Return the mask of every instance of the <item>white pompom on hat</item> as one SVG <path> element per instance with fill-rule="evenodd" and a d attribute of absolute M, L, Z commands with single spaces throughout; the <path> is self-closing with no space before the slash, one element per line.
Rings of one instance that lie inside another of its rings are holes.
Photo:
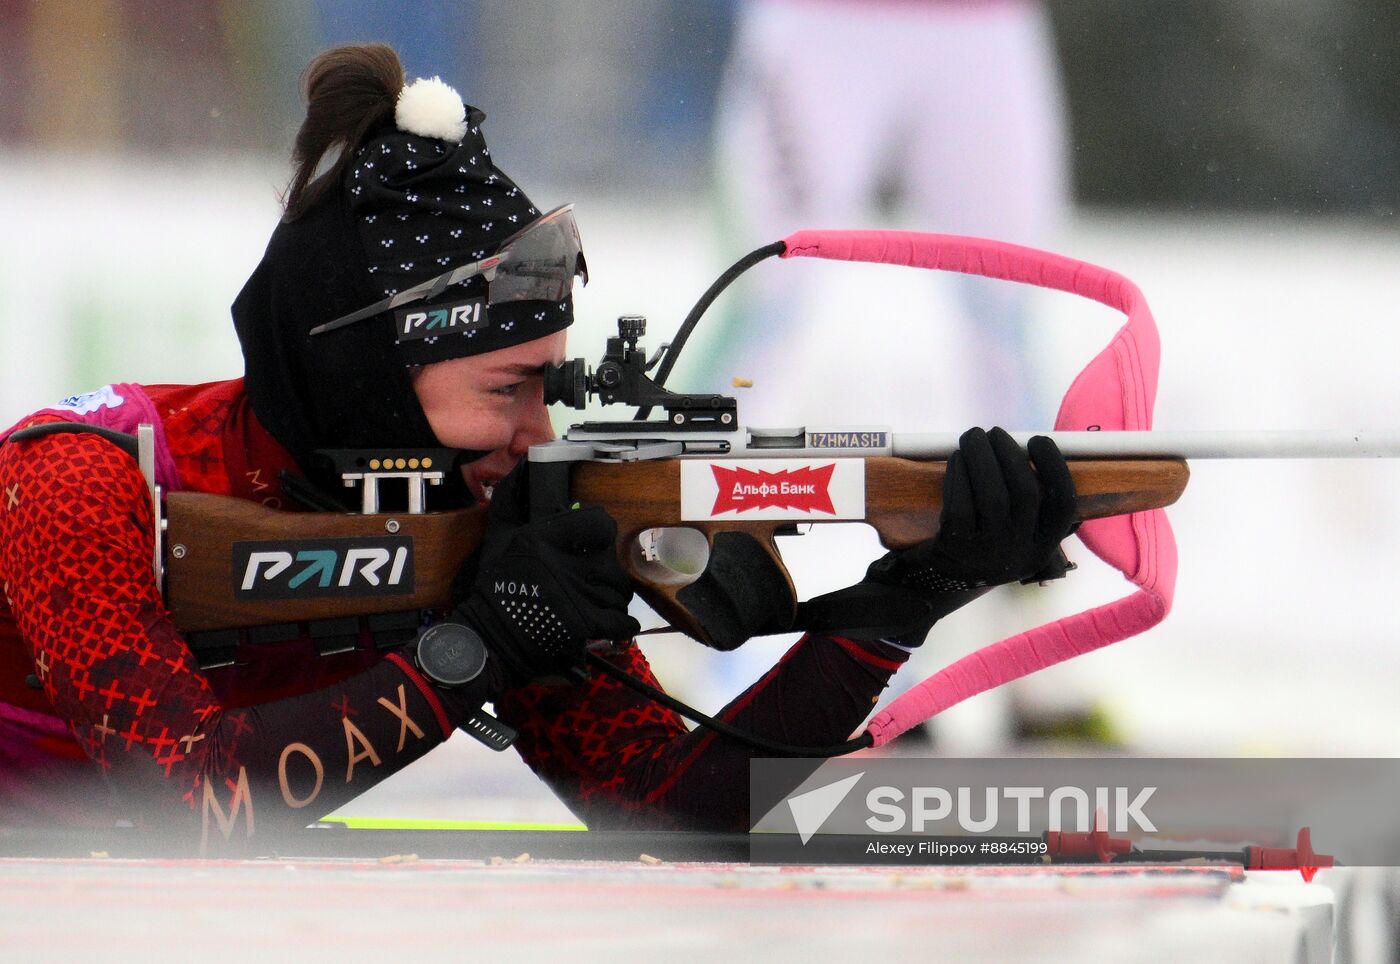
<path fill-rule="evenodd" d="M 436 138 L 453 143 L 461 141 L 467 130 L 465 107 L 457 91 L 438 77 L 420 78 L 405 86 L 398 96 L 395 113 L 395 125 L 401 130 L 422 136 Z"/>

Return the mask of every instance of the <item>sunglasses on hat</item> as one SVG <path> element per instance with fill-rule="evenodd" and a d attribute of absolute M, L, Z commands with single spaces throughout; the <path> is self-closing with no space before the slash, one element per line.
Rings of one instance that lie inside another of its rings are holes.
<path fill-rule="evenodd" d="M 407 304 L 434 299 L 452 286 L 463 283 L 479 275 L 486 279 L 488 306 L 519 301 L 561 301 L 571 292 L 574 278 L 579 276 L 587 285 L 588 275 L 571 203 L 552 210 L 505 240 L 491 256 L 453 269 L 389 297 L 312 329 L 310 335 L 319 335 L 374 317 Z"/>

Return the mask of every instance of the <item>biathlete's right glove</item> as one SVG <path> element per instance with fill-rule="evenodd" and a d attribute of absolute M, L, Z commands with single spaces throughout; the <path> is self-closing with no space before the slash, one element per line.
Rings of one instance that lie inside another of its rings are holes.
<path fill-rule="evenodd" d="M 455 614 L 480 633 L 500 671 L 491 673 L 499 689 L 517 687 L 545 677 L 569 677 L 582 663 L 588 640 L 626 641 L 640 631 L 638 622 L 626 613 L 633 592 L 616 556 L 617 524 L 601 506 L 568 509 L 537 520 L 529 520 L 527 464 L 523 462 L 494 488 L 485 539 L 458 575 L 459 599 Z"/>
<path fill-rule="evenodd" d="M 921 644 L 935 622 L 997 586 L 1016 581 L 1039 581 L 1064 575 L 1067 565 L 1059 544 L 1077 528 L 1075 490 L 1066 462 L 1055 443 L 1045 436 L 1032 437 L 1024 453 L 1007 432 L 997 427 L 988 432 L 976 427 L 964 433 L 947 467 L 938 535 L 906 550 L 890 552 L 871 564 L 862 583 L 801 603 L 797 623 L 804 628 L 830 628 L 856 638 L 884 638 L 909 648 Z"/>

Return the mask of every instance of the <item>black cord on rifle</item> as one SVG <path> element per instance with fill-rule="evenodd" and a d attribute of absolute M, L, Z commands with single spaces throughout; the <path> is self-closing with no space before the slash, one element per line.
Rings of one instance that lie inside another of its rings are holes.
<path fill-rule="evenodd" d="M 873 745 L 873 737 L 868 733 L 863 733 L 858 737 L 835 746 L 801 747 L 773 741 L 747 733 L 717 719 L 710 717 L 679 701 L 653 686 L 632 676 L 595 653 L 585 653 L 589 665 L 637 692 L 693 721 L 737 742 L 775 756 L 788 757 L 830 757 L 844 755 Z"/>
<path fill-rule="evenodd" d="M 741 274 L 756 264 L 770 257 L 783 254 L 786 250 L 785 242 L 778 241 L 753 251 L 739 260 L 718 277 L 705 292 L 688 314 L 671 342 L 653 380 L 658 387 L 663 387 L 677 360 L 681 351 L 701 317 L 719 295 Z M 649 417 L 652 406 L 640 407 L 633 420 L 644 420 Z"/>

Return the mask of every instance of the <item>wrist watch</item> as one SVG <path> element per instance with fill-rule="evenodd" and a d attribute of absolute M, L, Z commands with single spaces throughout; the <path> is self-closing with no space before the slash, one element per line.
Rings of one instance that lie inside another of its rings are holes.
<path fill-rule="evenodd" d="M 415 661 L 419 669 L 435 684 L 450 689 L 460 687 L 478 677 L 485 667 L 487 659 L 486 645 L 480 635 L 469 626 L 456 622 L 440 622 L 426 628 L 419 634 L 415 654 Z"/>
<path fill-rule="evenodd" d="M 485 642 L 477 631 L 463 622 L 445 621 L 431 625 L 420 632 L 415 647 L 414 664 L 432 684 L 445 690 L 457 690 L 481 676 L 487 662 L 488 652 Z M 497 719 L 478 705 L 457 726 L 493 750 L 502 751 L 510 747 L 518 736 L 517 731 Z"/>

